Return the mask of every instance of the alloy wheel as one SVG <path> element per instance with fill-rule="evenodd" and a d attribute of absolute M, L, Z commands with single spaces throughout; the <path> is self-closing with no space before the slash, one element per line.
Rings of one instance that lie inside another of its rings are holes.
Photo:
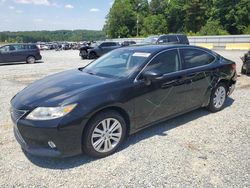
<path fill-rule="evenodd" d="M 226 89 L 222 86 L 221 86 L 216 89 L 213 101 L 214 107 L 218 109 L 222 107 L 225 101 L 226 97 Z"/>
<path fill-rule="evenodd" d="M 116 147 L 119 143 L 121 139 L 122 135 L 122 126 L 120 122 L 116 119 L 112 118 L 107 118 L 103 120 L 94 128 L 94 130 L 91 136 L 91 143 L 94 149 L 98 152 L 105 153 L 110 151 Z"/>
<path fill-rule="evenodd" d="M 28 57 L 27 60 L 28 63 L 31 64 L 35 63 L 35 58 L 31 56 L 32 57 Z"/>

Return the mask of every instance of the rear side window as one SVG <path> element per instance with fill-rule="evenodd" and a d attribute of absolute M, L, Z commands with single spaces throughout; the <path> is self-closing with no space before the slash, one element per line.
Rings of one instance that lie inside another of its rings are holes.
<path fill-rule="evenodd" d="M 164 74 L 175 72 L 179 70 L 180 70 L 180 63 L 179 59 L 178 52 L 177 50 L 171 50 L 161 53 L 154 58 L 151 62 L 146 68 L 145 71 L 150 70 L 157 70 Z"/>
<path fill-rule="evenodd" d="M 102 43 L 101 46 L 102 47 L 115 46 L 115 43 L 109 42 L 104 42 L 106 43 Z"/>
<path fill-rule="evenodd" d="M 179 40 L 181 44 L 189 44 L 189 42 L 187 36 L 183 35 L 178 35 Z"/>
<path fill-rule="evenodd" d="M 37 49 L 37 46 L 35 45 L 27 45 L 26 48 L 29 49 Z"/>
<path fill-rule="evenodd" d="M 185 69 L 197 67 L 209 64 L 214 61 L 215 57 L 208 53 L 201 50 L 195 49 L 182 49 L 180 50 L 184 61 L 184 67 Z"/>
<path fill-rule="evenodd" d="M 177 36 L 173 35 L 169 35 L 168 38 L 168 42 L 177 42 L 178 41 Z"/>

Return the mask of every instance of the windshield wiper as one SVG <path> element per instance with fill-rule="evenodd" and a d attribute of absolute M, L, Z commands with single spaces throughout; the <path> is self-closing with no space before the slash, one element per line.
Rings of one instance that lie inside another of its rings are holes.
<path fill-rule="evenodd" d="M 92 72 L 87 71 L 85 72 L 91 75 L 96 75 L 96 74 Z"/>

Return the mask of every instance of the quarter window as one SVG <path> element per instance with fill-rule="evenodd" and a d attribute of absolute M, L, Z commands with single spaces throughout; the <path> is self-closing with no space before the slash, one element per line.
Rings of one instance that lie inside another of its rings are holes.
<path fill-rule="evenodd" d="M 214 56 L 211 55 L 203 51 L 196 49 L 181 49 L 181 52 L 183 57 L 184 63 L 184 67 L 185 69 L 192 68 L 209 64 L 215 59 Z"/>
<path fill-rule="evenodd" d="M 179 59 L 178 52 L 177 50 L 171 50 L 161 53 L 154 58 L 151 62 L 146 68 L 145 71 L 150 70 L 157 70 L 163 73 L 164 74 L 178 71 L 179 69 L 180 71 L 180 63 Z"/>

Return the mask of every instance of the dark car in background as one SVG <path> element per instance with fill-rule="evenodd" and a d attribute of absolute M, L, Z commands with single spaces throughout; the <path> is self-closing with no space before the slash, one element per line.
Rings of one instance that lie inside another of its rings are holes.
<path fill-rule="evenodd" d="M 201 107 L 208 107 L 213 113 L 223 109 L 226 99 L 234 90 L 237 76 L 235 63 L 210 50 L 194 46 L 184 45 L 150 45 L 148 46 L 138 46 L 126 47 L 114 50 L 94 61 L 85 67 L 51 75 L 30 85 L 16 95 L 11 101 L 11 116 L 14 123 L 14 132 L 17 140 L 25 151 L 34 155 L 60 157 L 71 156 L 84 152 L 89 155 L 97 157 L 104 157 L 115 152 L 127 136 L 136 132 L 146 127 Z"/>
<path fill-rule="evenodd" d="M 99 57 L 113 50 L 121 47 L 121 45 L 117 42 L 98 42 L 94 43 L 90 44 L 92 45 L 87 45 L 80 48 L 80 51 L 79 56 L 83 57 L 81 58 L 83 59 L 94 59 Z"/>
<path fill-rule="evenodd" d="M 18 62 L 22 62 L 25 61 L 28 63 L 35 63 L 36 60 L 41 60 L 42 58 L 41 54 L 40 56 L 40 51 L 36 45 L 37 44 L 10 44 L 0 47 L 0 63 Z"/>
<path fill-rule="evenodd" d="M 166 35 L 154 36 L 149 36 L 149 37 L 144 39 L 142 42 L 142 44 L 189 44 L 189 41 L 186 35 L 182 34 L 164 34 Z"/>
<path fill-rule="evenodd" d="M 125 46 L 135 45 L 137 43 L 134 41 L 125 41 L 120 44 L 124 47 Z"/>
<path fill-rule="evenodd" d="M 242 58 L 241 57 L 243 64 L 242 63 L 241 73 L 244 74 L 250 74 L 250 49 L 247 53 L 246 52 Z"/>

